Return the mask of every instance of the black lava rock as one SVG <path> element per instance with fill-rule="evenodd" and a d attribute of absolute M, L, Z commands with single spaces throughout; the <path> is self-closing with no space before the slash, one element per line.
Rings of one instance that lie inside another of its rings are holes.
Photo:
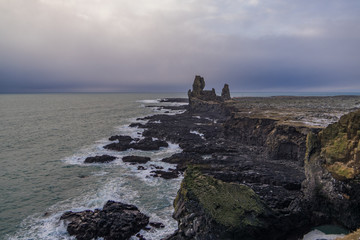
<path fill-rule="evenodd" d="M 102 237 L 106 240 L 123 240 L 128 239 L 146 226 L 149 222 L 149 217 L 140 212 L 136 206 L 112 201 L 108 201 L 104 206 L 102 210 L 97 209 L 93 211 L 87 210 L 80 212 L 66 212 L 61 216 L 61 220 L 68 222 L 67 231 L 71 236 L 75 236 L 77 240 L 89 240 L 95 238 Z"/>
<path fill-rule="evenodd" d="M 105 163 L 113 161 L 117 158 L 116 157 L 108 155 L 100 155 L 102 156 L 89 157 L 85 159 L 84 163 Z"/>
<path fill-rule="evenodd" d="M 146 163 L 152 159 L 148 157 L 136 156 L 126 156 L 122 158 L 123 162 L 137 163 L 142 164 Z"/>

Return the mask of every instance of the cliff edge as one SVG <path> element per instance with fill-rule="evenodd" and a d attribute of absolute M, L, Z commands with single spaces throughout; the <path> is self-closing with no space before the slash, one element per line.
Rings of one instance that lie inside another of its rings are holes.
<path fill-rule="evenodd" d="M 311 202 L 311 211 L 314 212 L 313 218 L 315 222 L 335 222 L 353 230 L 359 227 L 360 223 L 360 214 L 358 210 L 360 209 L 360 178 L 359 174 L 360 164 L 360 110 L 342 116 L 339 121 L 328 126 L 317 134 L 311 133 L 307 136 L 307 149 L 305 163 L 306 182 L 303 183 L 306 201 Z"/>

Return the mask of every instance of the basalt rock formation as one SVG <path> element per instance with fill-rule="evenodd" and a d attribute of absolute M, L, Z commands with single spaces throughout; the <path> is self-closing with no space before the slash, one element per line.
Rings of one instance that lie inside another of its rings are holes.
<path fill-rule="evenodd" d="M 355 111 L 341 117 L 338 122 L 330 125 L 317 134 L 310 133 L 307 138 L 307 150 L 305 164 L 306 181 L 304 181 L 304 189 L 306 200 L 311 203 L 311 211 L 315 213 L 312 217 L 315 221 L 322 222 L 335 222 L 353 230 L 360 227 L 360 178 L 359 174 L 360 164 L 360 111 Z"/>
<path fill-rule="evenodd" d="M 222 90 L 221 96 L 224 101 L 232 99 L 231 98 L 230 93 L 229 86 L 228 84 L 224 84 L 224 86 Z"/>
<path fill-rule="evenodd" d="M 231 99 L 230 95 L 229 86 L 225 83 L 221 96 L 217 96 L 213 87 L 211 91 L 209 90 L 204 90 L 205 84 L 204 78 L 200 76 L 195 76 L 193 84 L 193 89 L 188 91 L 189 103 L 189 110 L 198 112 L 202 110 L 202 111 L 213 112 L 221 112 L 223 108 L 221 105 L 222 102 Z"/>
<path fill-rule="evenodd" d="M 61 220 L 68 222 L 67 231 L 72 236 L 76 236 L 76 240 L 89 240 L 101 237 L 107 240 L 124 240 L 128 239 L 133 235 L 140 231 L 142 228 L 146 227 L 149 222 L 149 217 L 141 213 L 135 206 L 113 201 L 108 201 L 104 206 L 102 210 L 96 208 L 94 211 L 88 210 L 80 212 L 66 212 L 61 216 Z"/>

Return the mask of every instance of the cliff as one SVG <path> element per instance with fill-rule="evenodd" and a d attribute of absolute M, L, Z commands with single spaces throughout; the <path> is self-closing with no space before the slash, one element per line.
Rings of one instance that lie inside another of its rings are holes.
<path fill-rule="evenodd" d="M 305 197 L 307 201 L 313 203 L 311 206 L 311 211 L 315 212 L 313 217 L 315 221 L 324 222 L 336 222 L 350 229 L 354 229 L 360 226 L 360 214 L 358 210 L 360 206 L 359 159 L 360 115 L 360 111 L 355 111 L 341 117 L 339 121 L 330 125 L 317 134 L 309 134 L 307 138 L 307 150 L 305 164 L 306 181 L 303 183 L 304 187 Z"/>
<path fill-rule="evenodd" d="M 177 197 L 174 202 L 175 211 L 174 216 L 180 223 L 179 231 L 173 235 L 170 239 L 229 239 L 252 239 L 262 237 L 266 231 L 269 231 L 270 223 L 271 218 L 273 222 L 275 218 L 272 214 L 271 210 L 264 204 L 256 193 L 250 188 L 241 184 L 223 182 L 212 177 L 204 175 L 198 170 L 192 167 L 187 170 Z"/>

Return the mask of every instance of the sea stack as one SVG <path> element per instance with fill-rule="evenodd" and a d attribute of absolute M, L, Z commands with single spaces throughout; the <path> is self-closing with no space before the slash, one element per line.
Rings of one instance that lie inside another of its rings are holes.
<path fill-rule="evenodd" d="M 230 93 L 229 86 L 228 84 L 224 84 L 224 86 L 222 90 L 221 96 L 224 101 L 232 99 L 231 98 Z"/>
<path fill-rule="evenodd" d="M 212 90 L 204 90 L 205 86 L 205 82 L 204 78 L 198 75 L 196 75 L 192 86 L 193 88 L 194 89 L 188 91 L 189 103 L 190 101 L 190 104 L 192 99 L 196 98 L 203 101 L 214 101 L 219 102 L 229 100 L 231 99 L 230 94 L 229 85 L 225 84 L 223 90 L 222 88 L 222 92 L 221 97 L 216 95 L 215 90 L 213 87 Z"/>

